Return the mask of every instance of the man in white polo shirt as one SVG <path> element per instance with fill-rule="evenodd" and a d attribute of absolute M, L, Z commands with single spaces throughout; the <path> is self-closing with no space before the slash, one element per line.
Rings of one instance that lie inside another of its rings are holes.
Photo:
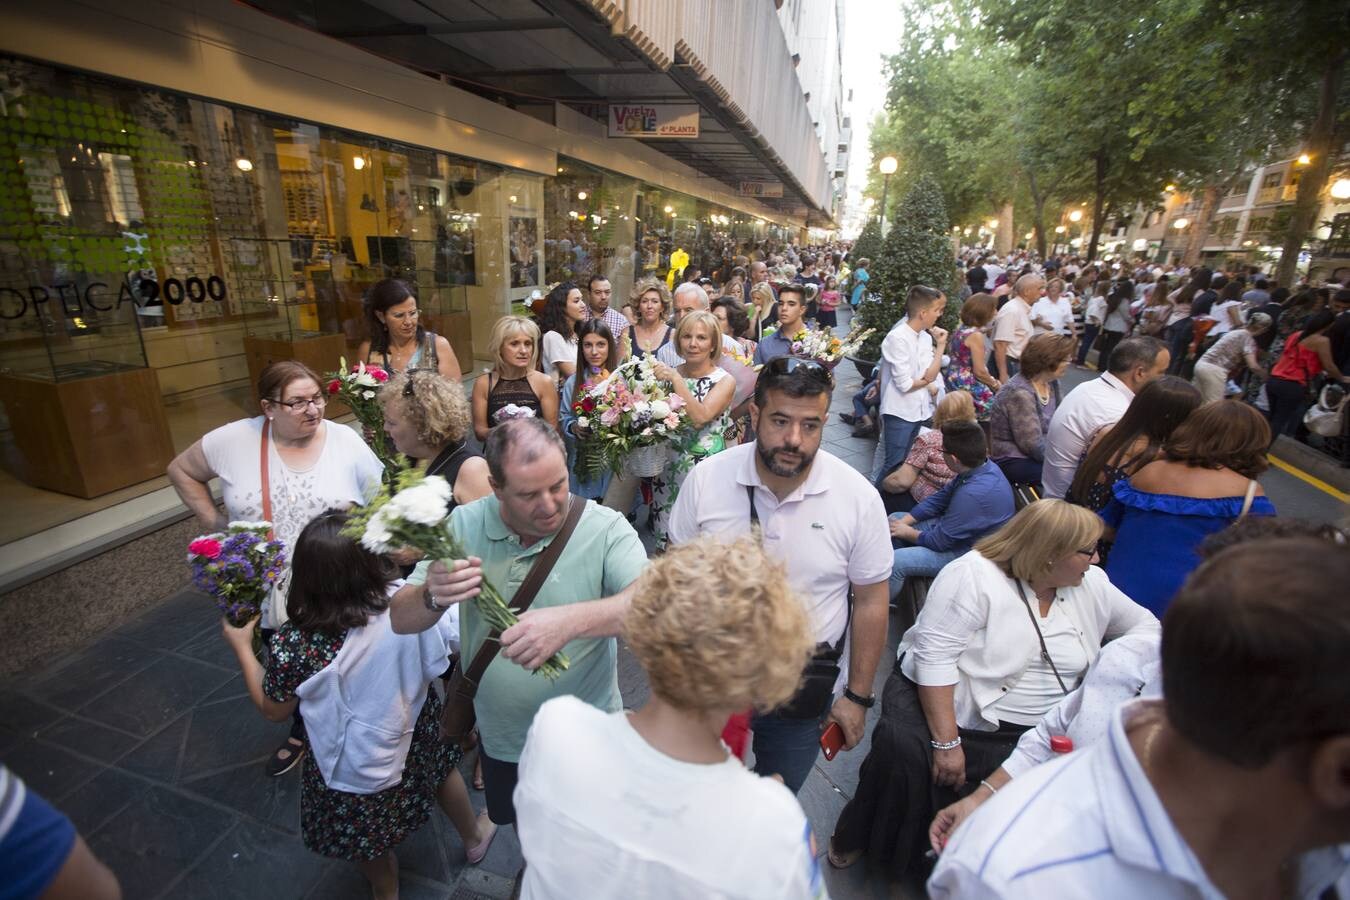
<path fill-rule="evenodd" d="M 1162 699 L 1136 699 L 1115 710 L 1107 738 L 1013 779 L 954 832 L 927 886 L 932 898 L 1100 898 L 1106 900 L 1274 897 L 1314 898 L 1346 875 L 1350 850 L 1350 680 L 1341 676 L 1350 653 L 1350 553 L 1314 538 L 1280 538 L 1232 546 L 1204 562 L 1172 601 L 1162 626 Z"/>
<path fill-rule="evenodd" d="M 808 698 L 810 684 L 783 710 L 752 717 L 755 770 L 764 775 L 779 774 L 794 793 L 802 787 L 818 755 L 821 730 L 836 721 L 843 731 L 845 748 L 852 749 L 863 737 L 866 712 L 874 703 L 874 676 L 887 637 L 888 585 L 893 557 L 885 511 L 879 495 L 862 475 L 832 454 L 819 450 L 834 382 L 829 371 L 813 361 L 781 356 L 767 363 L 758 378 L 751 412 L 757 439 L 700 461 L 686 479 L 671 515 L 668 533 L 673 544 L 683 543 L 703 533 L 732 536 L 748 533 L 757 520 L 767 554 L 784 562 L 790 582 L 806 605 L 815 625 L 819 659 L 827 649 L 840 649 L 838 677 Z"/>
<path fill-rule="evenodd" d="M 1011 297 L 999 310 L 994 320 L 993 353 L 995 362 L 994 373 L 1004 384 L 1020 370 L 1020 358 L 1034 331 L 1030 306 L 1040 298 L 1045 281 L 1041 275 L 1027 274 L 1017 280 Z"/>
<path fill-rule="evenodd" d="M 1137 336 L 1121 340 L 1113 350 L 1100 377 L 1084 383 L 1070 391 L 1055 412 L 1046 435 L 1042 476 L 1043 496 L 1062 499 L 1068 492 L 1083 456 L 1094 436 L 1104 427 L 1116 423 L 1124 414 L 1135 394 L 1144 384 L 1167 371 L 1171 357 L 1165 345 L 1155 337 Z"/>
<path fill-rule="evenodd" d="M 918 285 L 910 289 L 906 303 L 906 316 L 892 327 L 880 346 L 882 357 L 879 378 L 883 461 L 880 472 L 875 474 L 878 484 L 905 460 L 922 426 L 928 424 L 945 389 L 941 373 L 942 357 L 946 350 L 947 332 L 936 325 L 945 308 L 945 294 L 934 288 Z"/>

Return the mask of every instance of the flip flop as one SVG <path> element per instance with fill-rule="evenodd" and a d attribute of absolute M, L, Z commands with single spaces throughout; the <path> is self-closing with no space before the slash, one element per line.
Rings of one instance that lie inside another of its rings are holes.
<path fill-rule="evenodd" d="M 480 843 L 473 847 L 465 849 L 469 865 L 475 865 L 481 862 L 487 853 L 498 829 L 497 825 L 488 820 L 488 814 L 485 809 L 479 814 L 480 830 L 484 835 Z"/>

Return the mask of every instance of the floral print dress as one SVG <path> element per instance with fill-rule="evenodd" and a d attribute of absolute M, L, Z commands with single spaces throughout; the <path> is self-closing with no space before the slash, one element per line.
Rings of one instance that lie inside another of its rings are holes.
<path fill-rule="evenodd" d="M 374 860 L 400 843 L 425 823 L 436 800 L 436 791 L 462 757 L 461 751 L 442 742 L 439 733 L 440 702 L 434 690 L 429 690 L 417 720 L 401 783 L 374 794 L 355 794 L 327 788 L 313 754 L 307 754 L 303 762 L 301 801 L 301 827 L 304 846 L 322 856 L 347 860 Z M 264 693 L 275 702 L 287 702 L 295 697 L 298 686 L 333 662 L 346 638 L 346 633 L 305 632 L 286 622 L 271 641 L 271 656 L 263 684 Z"/>
<path fill-rule="evenodd" d="M 726 449 L 728 433 L 733 425 L 729 408 L 702 427 L 686 434 L 679 440 L 672 442 L 673 456 L 665 471 L 652 479 L 653 501 L 653 521 L 652 530 L 659 547 L 665 547 L 667 525 L 682 482 L 698 461 Z M 732 375 L 719 367 L 701 378 L 686 378 L 686 382 L 694 396 L 700 401 L 706 400 L 715 385 Z"/>
<path fill-rule="evenodd" d="M 948 390 L 965 390 L 971 394 L 979 422 L 987 421 L 994 394 L 990 387 L 977 380 L 973 367 L 972 354 L 966 341 L 969 336 L 978 330 L 972 326 L 962 326 L 953 334 L 949 352 L 951 359 L 945 378 Z"/>

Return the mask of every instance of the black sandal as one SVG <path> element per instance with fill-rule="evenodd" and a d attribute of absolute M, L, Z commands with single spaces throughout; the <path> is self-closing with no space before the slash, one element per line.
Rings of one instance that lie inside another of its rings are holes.
<path fill-rule="evenodd" d="M 302 741 L 292 736 L 287 738 L 286 742 L 279 746 L 267 762 L 266 770 L 269 777 L 275 777 L 285 774 L 302 761 L 307 751 L 307 745 Z"/>

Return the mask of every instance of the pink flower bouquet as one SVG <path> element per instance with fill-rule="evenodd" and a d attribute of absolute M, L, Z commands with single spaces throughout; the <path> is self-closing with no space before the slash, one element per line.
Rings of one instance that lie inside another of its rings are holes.
<path fill-rule="evenodd" d="M 598 477 L 607 469 L 617 474 L 622 471 L 624 458 L 636 449 L 669 442 L 688 424 L 684 400 L 654 375 L 652 357 L 640 359 L 631 359 L 585 393 L 575 404 L 580 414 L 576 424 L 589 431 L 585 460 L 579 460 L 578 474 L 587 479 Z"/>
<path fill-rule="evenodd" d="M 385 467 L 387 478 L 403 468 L 403 458 L 392 446 L 384 427 L 383 409 L 378 399 L 378 391 L 388 380 L 388 374 L 383 368 L 359 362 L 355 368 L 349 370 L 345 358 L 340 358 L 340 370 L 329 375 L 326 391 L 330 397 L 340 400 L 348 405 L 362 427 L 363 437 Z"/>

